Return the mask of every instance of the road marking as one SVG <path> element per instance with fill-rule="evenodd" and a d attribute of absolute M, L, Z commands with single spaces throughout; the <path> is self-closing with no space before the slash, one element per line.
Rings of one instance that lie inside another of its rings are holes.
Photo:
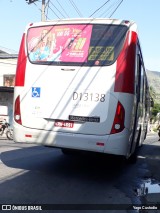
<path fill-rule="evenodd" d="M 138 155 L 137 157 L 141 159 L 143 159 L 147 157 L 143 156 Z"/>

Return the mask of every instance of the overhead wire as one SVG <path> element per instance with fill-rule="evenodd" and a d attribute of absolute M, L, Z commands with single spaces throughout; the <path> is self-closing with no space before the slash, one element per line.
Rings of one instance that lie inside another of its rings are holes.
<path fill-rule="evenodd" d="M 45 16 L 46 16 L 47 20 L 48 18 L 49 20 L 48 15 L 50 9 L 58 19 L 61 19 L 60 16 L 63 18 L 70 18 L 70 17 L 64 8 L 60 3 L 58 0 L 56 0 L 57 4 L 58 4 L 59 8 L 55 6 L 51 0 L 48 0 L 45 7 L 46 11 L 47 11 Z M 106 17 L 108 14 L 110 19 L 117 10 L 120 6 L 122 4 L 123 0 L 118 0 L 108 7 L 99 17 Z M 68 0 L 74 9 L 80 17 L 84 17 L 83 16 L 81 12 L 76 5 L 73 0 Z M 94 11 L 89 17 L 91 17 L 93 16 L 105 7 L 111 0 L 107 0 L 107 1 Z M 118 4 L 114 10 L 112 11 L 110 15 L 109 16 L 109 11 L 111 11 L 116 4 Z M 34 1 L 34 5 L 42 12 L 42 11 Z M 39 0 L 37 1 L 40 2 Z M 51 6 L 52 4 L 52 8 Z"/>
<path fill-rule="evenodd" d="M 123 0 L 120 0 L 120 3 L 119 0 L 113 3 L 102 13 L 101 14 L 99 17 L 106 17 L 109 12 L 110 11 L 116 6 L 114 5 L 118 5 L 116 7 L 111 13 L 109 17 L 110 19 L 117 10 L 120 6 L 122 4 Z M 107 0 L 107 1 L 92 13 L 89 17 L 91 17 L 97 13 L 104 8 L 105 5 L 111 1 L 112 0 Z"/>
<path fill-rule="evenodd" d="M 48 5 L 49 8 L 54 14 L 58 19 L 61 19 L 53 9 Z"/>
<path fill-rule="evenodd" d="M 51 3 L 53 5 L 51 1 L 52 0 L 48 0 L 48 1 L 45 5 L 45 10 L 47 10 L 47 12 L 45 14 L 46 19 L 50 19 L 48 17 L 49 9 L 53 12 L 56 17 L 60 19 L 60 18 L 57 14 L 50 6 Z"/>
<path fill-rule="evenodd" d="M 38 9 L 42 14 L 42 8 L 41 10 L 35 2 L 33 2 L 34 4 Z M 47 19 L 49 19 L 48 16 L 49 15 L 45 15 Z"/>
<path fill-rule="evenodd" d="M 50 0 L 48 0 L 48 1 L 45 6 L 45 10 L 48 10 L 47 11 L 47 13 L 45 15 L 46 19 L 50 20 L 49 16 L 48 18 L 49 8 L 51 10 L 58 19 L 60 19 L 60 18 L 56 13 L 50 6 L 50 4 L 49 6 Z M 41 13 L 42 13 L 42 9 L 38 7 L 38 5 L 34 2 L 33 2 L 36 7 L 38 8 Z M 48 9 L 46 9 L 46 8 L 47 8 Z"/>
<path fill-rule="evenodd" d="M 80 17 L 83 17 L 82 13 L 80 11 L 76 5 L 73 1 L 74 0 L 69 0 L 69 1 L 77 13 Z"/>
<path fill-rule="evenodd" d="M 45 15 L 46 19 L 49 19 L 48 14 L 49 14 L 49 10 L 52 11 L 53 14 L 59 19 L 61 19 L 60 16 L 64 18 L 66 18 L 64 14 L 65 13 L 68 18 L 69 16 L 65 10 L 60 3 L 56 0 L 58 4 L 63 11 L 62 13 L 54 4 L 53 4 L 51 0 L 48 0 L 46 4 L 45 5 L 45 12 L 46 10 Z M 34 4 L 42 14 L 42 10 L 39 6 L 39 5 L 36 4 L 36 2 L 33 2 Z M 41 2 L 42 1 L 38 0 L 37 2 Z M 51 6 L 52 4 L 52 8 Z M 53 8 L 54 6 L 54 10 Z"/>
<path fill-rule="evenodd" d="M 42 12 L 42 11 L 35 2 L 33 2 L 34 4 L 38 9 L 39 10 Z"/>
<path fill-rule="evenodd" d="M 51 0 L 50 3 L 59 13 L 64 19 L 65 17 L 62 13 L 52 2 Z"/>
<path fill-rule="evenodd" d="M 112 16 L 117 10 L 120 6 L 122 4 L 123 0 L 121 0 L 121 1 L 112 13 L 109 17 L 110 19 Z"/>
<path fill-rule="evenodd" d="M 69 16 L 65 9 L 63 7 L 59 2 L 58 0 L 55 1 L 59 4 L 60 7 L 68 18 L 69 18 Z"/>
<path fill-rule="evenodd" d="M 45 6 L 46 11 L 47 10 L 46 12 L 46 16 L 45 14 L 46 18 L 48 17 L 49 7 L 48 6 L 50 2 L 50 0 L 48 0 L 48 1 Z M 47 9 L 46 9 L 46 8 L 47 8 Z"/>
<path fill-rule="evenodd" d="M 108 14 L 108 17 L 111 12 L 112 14 L 113 8 L 115 8 L 115 4 L 116 6 L 120 0 L 118 0 L 114 2 L 102 13 L 101 14 L 99 17 L 106 17 Z"/>
<path fill-rule="evenodd" d="M 94 11 L 89 17 L 91 17 L 101 9 L 111 0 L 107 0 L 104 4 Z"/>

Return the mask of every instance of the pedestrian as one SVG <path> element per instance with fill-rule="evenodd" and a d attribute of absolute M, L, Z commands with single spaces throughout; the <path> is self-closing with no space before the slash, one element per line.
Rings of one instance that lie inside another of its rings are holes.
<path fill-rule="evenodd" d="M 157 141 L 160 141 L 160 123 L 157 128 L 158 132 L 159 140 Z"/>

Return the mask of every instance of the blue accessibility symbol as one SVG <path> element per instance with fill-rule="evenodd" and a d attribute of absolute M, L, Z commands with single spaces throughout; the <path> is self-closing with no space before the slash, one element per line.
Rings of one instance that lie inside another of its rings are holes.
<path fill-rule="evenodd" d="M 35 98 L 39 98 L 41 93 L 41 88 L 39 87 L 32 87 L 32 97 Z"/>

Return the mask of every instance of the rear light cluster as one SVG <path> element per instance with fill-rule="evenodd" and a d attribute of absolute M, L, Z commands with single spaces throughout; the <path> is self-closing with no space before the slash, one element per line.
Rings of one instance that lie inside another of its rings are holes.
<path fill-rule="evenodd" d="M 111 131 L 110 135 L 111 134 L 113 134 L 118 133 L 122 131 L 123 131 L 124 127 L 125 115 L 125 111 L 123 106 L 118 100 L 117 107 L 115 115 L 114 120 Z"/>
<path fill-rule="evenodd" d="M 20 96 L 18 96 L 15 101 L 14 112 L 14 119 L 18 124 L 22 125 L 21 115 L 20 104 Z"/>

